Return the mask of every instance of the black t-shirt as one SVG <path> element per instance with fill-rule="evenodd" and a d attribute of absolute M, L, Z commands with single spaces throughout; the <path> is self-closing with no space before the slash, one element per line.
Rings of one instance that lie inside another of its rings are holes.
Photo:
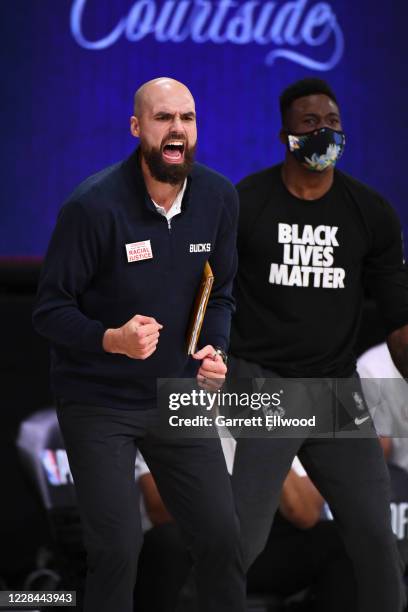
<path fill-rule="evenodd" d="M 348 376 L 355 368 L 353 348 L 359 324 L 364 283 L 375 298 L 388 333 L 408 323 L 408 275 L 404 265 L 400 223 L 396 214 L 389 204 L 373 190 L 336 169 L 332 186 L 323 197 L 312 201 L 302 200 L 292 195 L 285 186 L 281 177 L 281 164 L 247 177 L 237 186 L 240 197 L 240 217 L 238 237 L 239 267 L 235 285 L 237 304 L 231 335 L 231 353 L 287 376 L 304 377 Z"/>

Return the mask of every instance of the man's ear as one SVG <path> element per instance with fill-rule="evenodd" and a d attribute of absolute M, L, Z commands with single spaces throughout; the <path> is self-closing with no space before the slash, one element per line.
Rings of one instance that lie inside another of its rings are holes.
<path fill-rule="evenodd" d="M 130 131 L 133 137 L 139 137 L 140 135 L 140 126 L 138 118 L 136 116 L 132 115 L 130 118 Z"/>
<path fill-rule="evenodd" d="M 279 138 L 281 143 L 286 145 L 287 143 L 288 130 L 286 128 L 282 127 L 280 130 L 279 134 Z"/>

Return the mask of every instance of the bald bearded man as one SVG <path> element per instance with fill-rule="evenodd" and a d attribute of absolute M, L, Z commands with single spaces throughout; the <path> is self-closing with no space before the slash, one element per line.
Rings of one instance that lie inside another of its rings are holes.
<path fill-rule="evenodd" d="M 227 346 L 233 302 L 231 291 L 236 265 L 237 196 L 234 187 L 224 177 L 194 161 L 197 134 L 194 98 L 184 84 L 162 77 L 144 84 L 135 94 L 134 113 L 130 120 L 131 135 L 140 139 L 140 146 L 129 158 L 90 177 L 75 190 L 61 210 L 43 266 L 33 319 L 36 330 L 51 341 L 51 379 L 61 426 L 76 487 L 88 557 L 84 612 L 131 612 L 138 557 L 142 539 L 134 473 L 136 451 L 139 447 L 155 478 L 164 501 L 183 532 L 195 563 L 200 612 L 244 612 L 245 590 L 237 523 L 230 485 L 219 439 L 163 439 L 157 432 L 156 378 L 197 377 L 200 382 L 218 384 L 226 375 L 224 357 Z M 215 281 L 202 331 L 200 349 L 192 358 L 186 355 L 185 336 L 192 304 L 207 259 L 214 270 Z"/>

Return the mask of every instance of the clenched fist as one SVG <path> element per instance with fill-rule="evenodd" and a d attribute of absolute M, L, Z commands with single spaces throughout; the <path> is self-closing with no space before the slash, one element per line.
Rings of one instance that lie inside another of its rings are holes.
<path fill-rule="evenodd" d="M 151 317 L 140 315 L 136 315 L 121 327 L 106 330 L 103 339 L 103 347 L 106 352 L 111 353 L 122 354 L 134 359 L 146 359 L 152 355 L 156 349 L 158 343 L 160 331 L 163 326 Z"/>
<path fill-rule="evenodd" d="M 211 345 L 206 345 L 204 348 L 192 355 L 194 359 L 201 360 L 201 365 L 197 374 L 197 378 L 199 386 L 208 391 L 212 391 L 214 392 L 221 388 L 227 372 L 227 368 L 220 355 L 216 353 L 215 348 Z"/>

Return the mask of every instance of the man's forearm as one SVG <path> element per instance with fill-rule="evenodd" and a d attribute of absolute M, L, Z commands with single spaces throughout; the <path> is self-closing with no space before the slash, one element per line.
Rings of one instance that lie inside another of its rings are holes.
<path fill-rule="evenodd" d="M 103 352 L 102 342 L 105 329 L 102 323 L 98 321 L 89 319 L 74 305 L 69 303 L 65 303 L 61 300 L 51 303 L 51 301 L 44 300 L 38 302 L 33 314 L 33 324 L 36 331 L 50 341 L 66 347 L 93 352 Z"/>
<path fill-rule="evenodd" d="M 393 360 L 398 370 L 404 378 L 408 378 L 408 325 L 406 325 L 388 334 L 387 341 L 388 347 Z"/>
<path fill-rule="evenodd" d="M 307 529 L 313 527 L 319 519 L 324 502 L 322 497 L 308 477 L 301 477 L 291 468 L 283 484 L 280 502 L 280 509 L 282 514 L 297 527 L 303 529 Z"/>

